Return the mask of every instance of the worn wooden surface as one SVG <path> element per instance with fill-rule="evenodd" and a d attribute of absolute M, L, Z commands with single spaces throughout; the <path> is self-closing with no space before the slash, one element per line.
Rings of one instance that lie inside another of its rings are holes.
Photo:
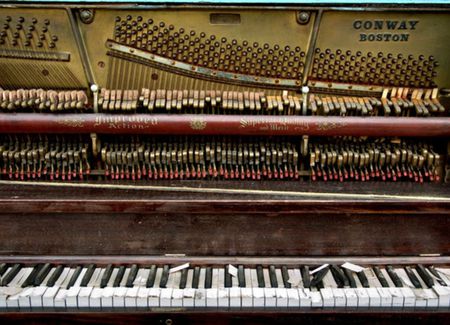
<path fill-rule="evenodd" d="M 292 116 L 287 117 L 271 116 L 233 115 L 153 114 L 114 115 L 104 114 L 66 114 L 60 115 L 54 114 L 32 113 L 22 114 L 0 113 L 0 129 L 5 133 L 74 133 L 125 134 L 193 134 L 216 135 L 298 135 L 339 136 L 386 136 L 443 137 L 450 136 L 450 118 L 444 117 L 437 118 L 405 117 L 378 117 Z M 193 121 L 204 123 L 204 127 L 200 128 L 191 127 Z"/>
<path fill-rule="evenodd" d="M 372 256 L 395 255 L 450 254 L 450 243 L 448 239 L 450 220 L 450 214 L 403 214 L 313 213 L 300 215 L 292 214 L 230 214 L 225 212 L 213 214 L 163 213 L 136 214 L 128 213 L 65 213 L 33 213 L 21 214 L 5 213 L 0 216 L 0 232 L 3 238 L 0 250 L 0 255 L 129 255 L 152 255 L 179 254 L 209 256 L 262 256 L 300 256 L 367 255 Z"/>
<path fill-rule="evenodd" d="M 262 310 L 254 311 L 223 311 L 183 312 L 174 310 L 163 312 L 74 312 L 48 312 L 0 313 L 0 321 L 9 324 L 124 324 L 157 324 L 174 325 L 187 323 L 196 324 L 276 324 L 298 323 L 315 325 L 321 323 L 336 324 L 447 324 L 450 318 L 450 313 L 446 311 L 425 312 L 421 311 L 390 311 L 386 310 L 374 311 L 339 311 L 316 309 L 307 311 L 266 311 Z"/>
<path fill-rule="evenodd" d="M 341 214 L 348 213 L 371 214 L 381 212 L 392 214 L 448 214 L 450 210 L 450 187 L 446 184 L 429 184 L 366 182 L 339 183 L 335 182 L 326 183 L 322 182 L 258 181 L 252 182 L 242 181 L 177 181 L 136 182 L 78 183 L 74 182 L 33 185 L 26 182 L 10 183 L 0 180 L 0 208 L 6 213 L 34 213 L 38 212 L 49 213 L 134 213 L 138 214 L 159 213 L 216 214 L 238 213 L 276 215 L 282 214 L 311 215 L 315 213 L 332 213 Z"/>

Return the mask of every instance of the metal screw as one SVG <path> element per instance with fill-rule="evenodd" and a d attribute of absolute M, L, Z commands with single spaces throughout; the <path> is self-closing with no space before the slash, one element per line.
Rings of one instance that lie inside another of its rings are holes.
<path fill-rule="evenodd" d="M 303 25 L 308 23 L 310 19 L 310 13 L 308 12 L 302 12 L 304 11 L 297 13 L 297 21 L 298 23 Z"/>
<path fill-rule="evenodd" d="M 168 325 L 172 325 L 173 323 L 174 322 L 170 319 L 166 319 L 165 324 Z"/>
<path fill-rule="evenodd" d="M 89 24 L 93 22 L 94 18 L 94 11 L 91 9 L 80 9 L 80 14 L 79 12 L 80 18 L 80 20 L 85 24 Z"/>

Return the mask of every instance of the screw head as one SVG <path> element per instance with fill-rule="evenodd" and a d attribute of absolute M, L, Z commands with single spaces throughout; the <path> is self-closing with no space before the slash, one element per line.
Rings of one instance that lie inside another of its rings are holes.
<path fill-rule="evenodd" d="M 298 23 L 303 25 L 308 23 L 310 19 L 310 13 L 305 11 L 302 11 L 297 14 L 297 21 Z"/>

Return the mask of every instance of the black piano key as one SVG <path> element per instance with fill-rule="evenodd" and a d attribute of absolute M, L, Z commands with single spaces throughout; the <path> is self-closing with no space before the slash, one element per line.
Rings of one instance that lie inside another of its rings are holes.
<path fill-rule="evenodd" d="M 130 269 L 130 271 L 128 277 L 126 281 L 126 287 L 130 287 L 129 288 L 133 287 L 133 284 L 137 275 L 139 268 L 136 264 L 133 264 Z"/>
<path fill-rule="evenodd" d="M 105 288 L 107 285 L 109 281 L 113 271 L 113 265 L 111 264 L 109 264 L 106 268 L 102 276 L 101 282 L 100 285 L 101 288 Z"/>
<path fill-rule="evenodd" d="M 310 288 L 311 286 L 311 278 L 309 272 L 309 266 L 303 266 L 299 269 L 301 270 L 302 280 L 304 288 Z"/>
<path fill-rule="evenodd" d="M 33 285 L 36 286 L 40 286 L 43 281 L 50 271 L 51 269 L 51 264 L 49 263 L 45 263 L 47 264 L 44 264 L 36 276 L 33 282 Z"/>
<path fill-rule="evenodd" d="M 35 266 L 30 274 L 25 280 L 22 284 L 21 287 L 24 288 L 32 285 L 37 275 L 43 266 L 43 264 L 39 264 Z"/>
<path fill-rule="evenodd" d="M 11 267 L 11 268 L 3 277 L 1 282 L 1 286 L 7 286 L 16 276 L 19 272 L 21 268 L 21 264 L 16 264 Z"/>
<path fill-rule="evenodd" d="M 269 276 L 272 289 L 273 288 L 278 288 L 278 283 L 276 275 L 276 270 L 275 266 L 271 265 L 269 268 Z"/>
<path fill-rule="evenodd" d="M 375 266 L 374 268 L 373 266 L 373 270 L 379 281 L 383 288 L 384 287 L 389 287 L 389 285 L 386 279 L 379 268 L 380 267 Z"/>
<path fill-rule="evenodd" d="M 260 288 L 264 288 L 265 287 L 265 283 L 263 269 L 261 265 L 258 265 L 256 269 L 257 275 L 258 285 Z"/>
<path fill-rule="evenodd" d="M 406 272 L 408 277 L 416 289 L 421 289 L 422 287 L 422 286 L 419 280 L 416 276 L 412 270 L 409 266 L 404 267 L 404 268 Z"/>
<path fill-rule="evenodd" d="M 313 275 L 313 279 L 311 281 L 311 287 L 315 287 L 319 289 L 322 288 L 323 288 L 323 283 L 322 281 L 325 276 L 328 272 L 329 271 L 329 267 L 326 267 L 317 272 Z"/>
<path fill-rule="evenodd" d="M 366 288 L 370 287 L 369 282 L 364 272 L 365 271 L 361 271 L 356 273 L 360 282 L 361 282 L 362 286 Z"/>
<path fill-rule="evenodd" d="M 3 275 L 7 270 L 8 269 L 8 265 L 6 263 L 2 263 L 1 265 L 0 263 L 0 277 L 3 276 Z"/>
<path fill-rule="evenodd" d="M 353 272 L 348 269 L 344 268 L 343 269 L 344 275 L 345 275 L 349 282 L 349 286 L 352 288 L 356 288 L 357 287 L 356 282 L 353 276 Z"/>
<path fill-rule="evenodd" d="M 68 289 L 74 285 L 81 273 L 83 268 L 82 266 L 77 266 L 67 286 L 67 290 Z"/>
<path fill-rule="evenodd" d="M 181 274 L 179 287 L 180 289 L 184 289 L 186 288 L 188 272 L 189 270 L 190 269 L 186 268 L 182 270 L 181 269 Z"/>
<path fill-rule="evenodd" d="M 58 280 L 61 275 L 63 271 L 64 267 L 63 265 L 58 265 L 53 272 L 46 284 L 47 287 L 51 287 L 55 285 L 56 281 Z"/>
<path fill-rule="evenodd" d="M 349 286 L 349 284 L 348 280 L 344 274 L 342 270 L 342 269 L 335 265 L 331 265 L 330 269 L 334 279 L 339 288 L 343 288 L 344 287 Z"/>
<path fill-rule="evenodd" d="M 80 286 L 82 287 L 86 287 L 88 284 L 95 270 L 95 264 L 89 264 L 82 280 Z"/>
<path fill-rule="evenodd" d="M 282 276 L 283 282 L 285 288 L 291 288 L 291 284 L 287 281 L 289 281 L 289 277 L 288 270 L 286 266 L 282 266 L 281 269 Z"/>
<path fill-rule="evenodd" d="M 419 275 L 428 288 L 432 288 L 434 285 L 434 281 L 427 271 L 424 266 L 419 264 L 419 265 L 416 266 L 416 270 Z"/>
<path fill-rule="evenodd" d="M 162 275 L 161 274 L 160 288 L 166 288 L 169 276 L 170 266 L 168 265 L 164 265 Z"/>
<path fill-rule="evenodd" d="M 116 276 L 113 282 L 113 287 L 119 287 L 124 275 L 126 268 L 125 266 L 120 266 Z"/>
<path fill-rule="evenodd" d="M 392 266 L 388 265 L 386 268 L 386 270 L 389 276 L 396 287 L 403 287 L 403 284 L 401 280 L 395 272 L 395 271 Z"/>
<path fill-rule="evenodd" d="M 197 289 L 198 289 L 199 284 L 200 272 L 200 266 L 199 268 L 198 266 L 194 268 L 194 272 L 192 282 L 192 288 Z"/>
<path fill-rule="evenodd" d="M 245 277 L 244 267 L 243 265 L 239 265 L 238 268 L 238 281 L 239 287 L 244 287 L 246 286 L 246 282 Z"/>
<path fill-rule="evenodd" d="M 447 286 L 446 282 L 444 281 L 440 275 L 435 269 L 433 266 L 429 266 L 428 269 L 433 276 L 435 277 L 439 284 L 443 286 Z"/>
<path fill-rule="evenodd" d="M 232 287 L 232 276 L 229 272 L 228 270 L 228 266 L 225 266 L 224 270 L 225 274 L 224 279 L 225 282 L 224 287 L 227 288 Z"/>
<path fill-rule="evenodd" d="M 156 265 L 152 265 L 150 268 L 149 275 L 146 283 L 146 287 L 149 288 L 153 287 L 155 282 L 157 267 L 156 269 Z"/>
<path fill-rule="evenodd" d="M 204 287 L 207 289 L 212 288 L 212 274 L 213 272 L 212 267 L 208 267 L 206 268 L 205 277 L 205 283 Z"/>

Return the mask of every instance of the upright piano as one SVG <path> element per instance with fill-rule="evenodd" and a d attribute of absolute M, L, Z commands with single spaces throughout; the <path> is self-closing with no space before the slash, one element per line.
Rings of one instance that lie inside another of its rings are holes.
<path fill-rule="evenodd" d="M 0 320 L 9 324 L 73 324 L 78 323 L 155 324 L 202 323 L 206 324 L 295 322 L 348 324 L 409 322 L 445 324 L 450 319 L 450 41 L 450 6 L 448 1 L 271 1 L 122 1 L 106 2 L 48 1 L 41 3 L 30 1 L 1 1 L 0 7 Z"/>

